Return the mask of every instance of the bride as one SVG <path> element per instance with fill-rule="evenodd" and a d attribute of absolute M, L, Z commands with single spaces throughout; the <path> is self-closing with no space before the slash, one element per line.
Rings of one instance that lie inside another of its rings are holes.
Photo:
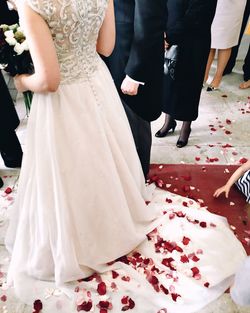
<path fill-rule="evenodd" d="M 23 302 L 40 306 L 42 301 L 43 312 L 64 312 L 89 311 L 105 313 L 111 310 L 117 312 L 129 310 L 133 312 L 154 313 L 160 312 L 187 313 L 196 311 L 218 297 L 230 286 L 234 273 L 245 256 L 244 249 L 232 233 L 225 219 L 210 213 L 191 200 L 183 203 L 183 198 L 144 184 L 144 178 L 127 119 L 109 72 L 98 54 L 109 55 L 112 51 L 115 38 L 113 0 L 18 0 L 17 5 L 22 26 L 27 36 L 35 70 L 34 75 L 21 75 L 14 78 L 18 91 L 33 90 L 34 96 L 27 130 L 26 149 L 20 176 L 17 199 L 10 220 L 6 244 L 12 255 L 8 273 L 8 284 L 13 286 L 15 293 Z"/>

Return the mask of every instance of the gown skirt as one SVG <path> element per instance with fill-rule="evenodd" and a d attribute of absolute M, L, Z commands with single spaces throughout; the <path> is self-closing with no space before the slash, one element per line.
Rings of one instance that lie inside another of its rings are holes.
<path fill-rule="evenodd" d="M 145 187 L 144 178 L 127 119 L 111 77 L 104 63 L 100 58 L 97 70 L 86 80 L 61 84 L 55 93 L 35 94 L 28 124 L 24 157 L 15 204 L 10 211 L 10 222 L 5 242 L 12 255 L 8 275 L 8 286 L 14 286 L 16 295 L 31 306 L 35 300 L 42 300 L 44 313 L 58 312 L 67 313 L 81 311 L 102 312 L 119 312 L 127 310 L 138 313 L 187 313 L 195 312 L 221 295 L 232 283 L 233 275 L 246 256 L 244 249 L 231 230 L 225 218 L 210 213 L 194 201 L 159 189 L 152 185 Z"/>

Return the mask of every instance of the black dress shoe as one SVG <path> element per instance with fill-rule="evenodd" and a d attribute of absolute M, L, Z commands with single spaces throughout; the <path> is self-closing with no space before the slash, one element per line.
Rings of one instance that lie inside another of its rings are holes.
<path fill-rule="evenodd" d="M 209 85 L 206 90 L 209 92 L 218 90 L 218 88 L 211 85 Z"/>
<path fill-rule="evenodd" d="M 3 185 L 4 184 L 2 179 L 1 178 L 0 176 L 0 189 Z"/>
<path fill-rule="evenodd" d="M 181 148 L 187 145 L 189 138 L 189 136 L 191 132 L 191 128 L 190 127 L 186 133 L 184 133 L 184 136 L 180 136 L 176 144 L 177 147 L 180 148 Z"/>
<path fill-rule="evenodd" d="M 174 132 L 177 124 L 175 120 L 172 120 L 169 124 L 167 128 L 163 131 L 160 130 L 155 133 L 155 137 L 165 137 L 172 129 L 172 132 Z"/>

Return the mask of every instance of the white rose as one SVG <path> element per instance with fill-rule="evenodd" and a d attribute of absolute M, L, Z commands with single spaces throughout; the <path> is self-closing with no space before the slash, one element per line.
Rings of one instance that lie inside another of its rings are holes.
<path fill-rule="evenodd" d="M 7 43 L 11 46 L 15 46 L 17 43 L 16 39 L 13 37 L 6 37 L 5 39 Z"/>
<path fill-rule="evenodd" d="M 21 44 L 17 43 L 16 44 L 14 48 L 14 51 L 19 55 L 23 53 L 24 49 L 24 48 Z"/>
<path fill-rule="evenodd" d="M 18 32 L 22 32 L 23 34 L 23 31 L 21 27 L 19 26 L 17 29 Z"/>
<path fill-rule="evenodd" d="M 21 44 L 21 45 L 25 51 L 28 51 L 29 49 L 28 45 L 27 40 L 24 40 Z"/>
<path fill-rule="evenodd" d="M 8 38 L 14 38 L 14 34 L 13 30 L 8 30 L 4 32 L 5 37 Z"/>

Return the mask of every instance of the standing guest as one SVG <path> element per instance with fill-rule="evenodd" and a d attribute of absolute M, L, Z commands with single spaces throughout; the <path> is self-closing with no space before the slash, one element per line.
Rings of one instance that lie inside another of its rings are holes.
<path fill-rule="evenodd" d="M 246 4 L 246 0 L 218 0 L 216 11 L 211 30 L 212 30 L 212 39 L 211 48 L 207 64 L 206 73 L 205 72 L 204 82 L 208 82 L 207 81 L 212 63 L 215 57 L 216 50 L 218 50 L 218 56 L 216 72 L 210 84 L 207 88 L 207 91 L 212 91 L 218 89 L 222 79 L 223 73 L 230 57 L 232 48 L 238 44 L 243 17 Z"/>
<path fill-rule="evenodd" d="M 211 42 L 211 34 L 210 30 L 216 7 L 217 0 L 187 0 L 168 0 L 168 9 L 167 42 L 169 46 L 178 45 L 178 53 L 175 71 L 175 79 L 172 88 L 167 88 L 168 76 L 165 77 L 165 97 L 163 103 L 163 110 L 166 114 L 165 118 L 165 122 L 161 129 L 154 135 L 157 137 L 163 137 L 167 135 L 170 130 L 175 130 L 177 120 L 183 121 L 179 139 L 176 145 L 180 148 L 187 145 L 191 129 L 191 122 L 197 119 L 198 115 L 198 109 L 205 70 Z"/>
<path fill-rule="evenodd" d="M 225 68 L 223 75 L 230 74 L 232 71 L 235 65 L 238 52 L 241 42 L 249 17 L 250 13 L 250 0 L 247 0 L 242 23 L 238 45 L 233 47 L 231 53 L 229 60 Z M 244 65 L 243 68 L 243 72 L 245 73 L 244 69 Z M 250 59 L 250 53 L 248 54 Z M 247 56 L 245 59 L 245 64 L 246 62 L 246 60 Z"/>
<path fill-rule="evenodd" d="M 0 152 L 6 166 L 9 167 L 20 167 L 22 159 L 22 150 L 20 144 L 16 135 L 15 130 L 19 124 L 19 119 L 14 106 L 13 101 L 10 94 L 1 71 L 0 72 Z M 10 11 L 8 8 L 7 2 L 3 0 L 0 0 L 0 24 L 13 24 L 18 22 L 18 14 L 14 11 Z M 2 179 L 0 181 L 0 188 L 3 184 Z"/>
<path fill-rule="evenodd" d="M 166 6 L 166 0 L 114 0 L 116 24 L 116 41 L 114 50 L 108 61 L 108 65 L 125 109 L 133 135 L 137 150 L 145 177 L 147 176 L 149 170 L 150 158 L 150 153 L 152 141 L 150 122 L 156 119 L 160 116 L 161 110 L 163 78 L 164 46 L 164 33 L 167 15 Z"/>

